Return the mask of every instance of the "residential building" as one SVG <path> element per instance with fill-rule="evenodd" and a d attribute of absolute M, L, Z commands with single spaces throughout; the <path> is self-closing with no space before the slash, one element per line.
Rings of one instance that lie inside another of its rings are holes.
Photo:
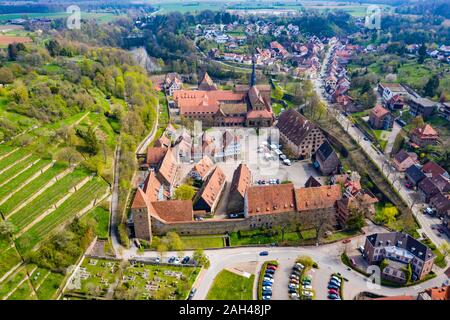
<path fill-rule="evenodd" d="M 360 212 L 364 213 L 365 216 L 369 216 L 375 214 L 375 205 L 378 201 L 377 197 L 373 193 L 368 190 L 362 190 L 354 196 L 348 197 L 345 193 L 343 198 L 337 201 L 337 221 L 341 227 L 346 227 L 348 218 L 351 216 L 352 210 L 356 210 Z"/>
<path fill-rule="evenodd" d="M 290 150 L 297 158 L 310 158 L 319 148 L 324 142 L 326 138 L 317 125 L 307 119 L 294 109 L 290 109 L 283 112 L 280 116 L 276 125 L 279 130 L 281 140 L 284 146 L 290 149 Z"/>
<path fill-rule="evenodd" d="M 312 176 L 311 175 L 305 183 L 304 187 L 306 188 L 315 187 L 319 187 L 323 185 L 316 179 Z"/>
<path fill-rule="evenodd" d="M 439 112 L 440 116 L 444 118 L 448 121 L 450 121 L 450 102 L 443 102 L 439 108 Z"/>
<path fill-rule="evenodd" d="M 198 191 L 194 199 L 194 211 L 202 211 L 213 214 L 218 204 L 223 191 L 226 184 L 226 177 L 222 170 L 217 166 L 212 172 L 207 179 L 203 184 L 202 188 Z"/>
<path fill-rule="evenodd" d="M 397 94 L 398 95 L 394 95 L 390 100 L 389 99 L 386 103 L 389 109 L 394 111 L 397 110 L 401 110 L 404 108 L 405 104 L 405 100 L 404 96 Z"/>
<path fill-rule="evenodd" d="M 417 299 L 420 300 L 438 300 L 449 301 L 450 299 L 450 286 L 443 286 L 441 287 L 436 287 L 427 289 L 423 292 L 419 293 Z"/>
<path fill-rule="evenodd" d="M 230 192 L 227 201 L 227 214 L 239 214 L 244 212 L 244 200 L 247 189 L 251 186 L 252 180 L 251 172 L 249 168 L 244 164 L 240 164 L 234 172 L 231 184 Z"/>
<path fill-rule="evenodd" d="M 411 142 L 422 148 L 427 146 L 436 144 L 439 138 L 439 134 L 438 133 L 431 125 L 427 124 L 424 125 L 424 126 L 420 128 L 416 128 L 411 134 Z"/>
<path fill-rule="evenodd" d="M 167 95 L 172 96 L 175 91 L 178 90 L 182 89 L 182 87 L 183 83 L 179 74 L 175 73 L 168 73 L 165 78 L 164 83 L 164 88 Z"/>
<path fill-rule="evenodd" d="M 417 158 L 417 154 L 416 154 L 412 152 L 407 152 L 403 149 L 401 149 L 394 157 L 392 161 L 394 166 L 398 172 L 405 172 L 408 168 L 417 163 L 418 163 Z"/>
<path fill-rule="evenodd" d="M 409 101 L 410 110 L 410 114 L 414 116 L 415 117 L 420 115 L 421 116 L 425 119 L 429 118 L 435 111 L 437 107 L 437 104 L 427 98 L 417 97 L 412 97 Z"/>
<path fill-rule="evenodd" d="M 382 276 L 390 280 L 403 283 L 407 281 L 404 271 L 409 263 L 412 269 L 414 279 L 419 280 L 423 279 L 432 269 L 436 257 L 431 249 L 408 234 L 400 232 L 389 232 L 385 233 L 378 233 L 370 235 L 366 238 L 364 249 L 364 256 L 369 264 L 379 264 L 386 258 L 389 264 L 382 272 Z"/>
<path fill-rule="evenodd" d="M 394 119 L 391 113 L 380 105 L 377 105 L 376 107 L 372 109 L 369 115 L 369 123 L 373 129 L 380 129 L 387 130 L 391 128 L 392 128 Z"/>
<path fill-rule="evenodd" d="M 169 148 L 157 168 L 156 174 L 159 180 L 166 186 L 171 190 L 177 178 L 178 172 L 178 165 L 175 157 L 173 153 L 173 149 Z"/>
<path fill-rule="evenodd" d="M 384 103 L 388 103 L 393 97 L 398 95 L 399 96 L 407 97 L 409 96 L 408 92 L 401 84 L 393 83 L 379 83 L 378 86 L 378 92 L 381 96 L 383 100 Z"/>
<path fill-rule="evenodd" d="M 164 147 L 149 147 L 147 150 L 146 163 L 148 167 L 149 168 L 154 169 L 158 168 L 161 162 L 164 158 L 168 150 L 168 148 Z"/>
<path fill-rule="evenodd" d="M 441 175 L 447 178 L 450 178 L 450 176 L 446 170 L 434 162 L 433 161 L 429 161 L 423 165 L 422 170 L 428 178 L 429 177 L 433 177 Z"/>
<path fill-rule="evenodd" d="M 212 91 L 217 90 L 217 86 L 211 78 L 207 72 L 205 72 L 202 79 L 199 84 L 198 89 L 198 90 L 205 91 Z"/>
<path fill-rule="evenodd" d="M 315 163 L 322 174 L 327 176 L 329 175 L 336 174 L 339 170 L 340 164 L 339 159 L 336 153 L 333 149 L 328 140 L 324 142 L 315 153 Z"/>
<path fill-rule="evenodd" d="M 433 178 L 426 177 L 418 184 L 418 188 L 420 196 L 422 201 L 426 203 L 429 203 L 431 198 L 438 194 L 440 191 L 432 179 Z"/>
<path fill-rule="evenodd" d="M 426 178 L 426 176 L 422 171 L 417 165 L 411 165 L 405 172 L 405 176 L 407 180 L 411 185 L 411 187 L 416 187 L 422 180 Z"/>
<path fill-rule="evenodd" d="M 430 204 L 436 211 L 437 215 L 441 217 L 445 217 L 449 215 L 450 213 L 450 200 L 448 195 L 447 197 L 444 193 L 440 192 L 434 196 L 430 199 Z"/>

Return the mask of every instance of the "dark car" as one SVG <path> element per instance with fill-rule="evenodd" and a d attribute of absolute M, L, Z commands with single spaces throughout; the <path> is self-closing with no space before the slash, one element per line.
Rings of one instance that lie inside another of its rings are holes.
<path fill-rule="evenodd" d="M 265 273 L 266 271 L 266 275 L 267 273 L 274 274 L 275 272 L 275 270 L 273 269 L 266 269 Z"/>
<path fill-rule="evenodd" d="M 263 251 L 258 254 L 261 256 L 268 256 L 269 254 L 269 252 L 267 251 Z"/>
<path fill-rule="evenodd" d="M 290 293 L 296 293 L 296 289 L 294 288 L 289 288 L 288 291 Z"/>
<path fill-rule="evenodd" d="M 186 264 L 190 261 L 190 257 L 189 256 L 185 256 L 182 260 L 181 262 L 182 264 Z"/>
<path fill-rule="evenodd" d="M 194 296 L 197 290 L 198 289 L 194 288 L 190 291 L 189 295 L 188 300 L 191 300 Z"/>
<path fill-rule="evenodd" d="M 333 289 L 337 290 L 340 288 L 338 286 L 333 284 L 329 284 L 327 288 L 329 289 Z"/>

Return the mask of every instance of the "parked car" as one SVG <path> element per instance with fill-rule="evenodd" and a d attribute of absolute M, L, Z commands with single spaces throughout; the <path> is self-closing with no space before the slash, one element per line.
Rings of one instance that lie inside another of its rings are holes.
<path fill-rule="evenodd" d="M 263 295 L 263 300 L 270 300 L 271 299 L 271 295 L 265 295 L 264 297 Z"/>
<path fill-rule="evenodd" d="M 288 288 L 288 293 L 296 293 L 297 292 L 296 289 L 292 288 Z"/>
<path fill-rule="evenodd" d="M 292 299 L 299 299 L 299 297 L 297 293 L 291 293 L 290 296 Z"/>
<path fill-rule="evenodd" d="M 267 296 L 272 295 L 272 291 L 271 290 L 269 291 L 268 289 L 267 291 L 263 291 L 262 294 L 263 296 Z"/>
<path fill-rule="evenodd" d="M 339 298 L 338 295 L 334 294 L 329 294 L 328 297 L 329 299 L 336 300 Z"/>
<path fill-rule="evenodd" d="M 194 296 L 197 290 L 196 288 L 192 288 L 192 289 L 189 294 L 188 299 L 189 300 L 191 300 Z"/>
<path fill-rule="evenodd" d="M 330 289 L 328 293 L 330 294 L 334 294 L 338 295 L 340 293 L 335 289 Z"/>
<path fill-rule="evenodd" d="M 265 273 L 264 276 L 265 277 L 272 279 L 273 279 L 273 274 L 267 273 Z"/>
<path fill-rule="evenodd" d="M 290 279 L 290 283 L 299 284 L 299 280 L 295 279 Z"/>
<path fill-rule="evenodd" d="M 295 265 L 302 269 L 304 269 L 304 266 L 300 263 L 296 263 Z"/>
<path fill-rule="evenodd" d="M 295 289 L 299 288 L 299 285 L 297 284 L 293 284 L 291 283 L 287 286 L 290 288 L 294 288 Z"/>
<path fill-rule="evenodd" d="M 268 256 L 269 254 L 269 252 L 267 251 L 263 251 L 258 254 L 261 256 Z"/>
<path fill-rule="evenodd" d="M 333 284 L 329 284 L 327 288 L 330 289 L 337 289 L 335 290 L 339 289 L 339 286 Z"/>
<path fill-rule="evenodd" d="M 155 262 L 158 263 L 160 263 L 160 259 L 158 256 L 156 259 L 155 257 Z"/>
<path fill-rule="evenodd" d="M 274 274 L 275 272 L 275 270 L 273 269 L 266 269 L 265 273 Z"/>
<path fill-rule="evenodd" d="M 271 290 L 271 286 L 263 286 L 262 289 L 264 291 Z"/>
<path fill-rule="evenodd" d="M 271 282 L 267 281 L 263 281 L 262 285 L 265 286 L 269 286 L 270 288 L 273 284 Z"/>
<path fill-rule="evenodd" d="M 312 286 L 310 285 L 303 285 L 302 288 L 304 290 L 312 290 Z"/>
<path fill-rule="evenodd" d="M 182 264 L 186 264 L 190 261 L 190 257 L 189 256 L 185 256 L 182 260 L 181 262 Z"/>
<path fill-rule="evenodd" d="M 330 278 L 334 280 L 335 280 L 340 283 L 341 282 L 341 278 L 337 277 L 339 276 L 334 275 Z"/>
<path fill-rule="evenodd" d="M 299 277 L 299 276 L 295 274 L 291 274 L 290 277 L 290 279 L 297 279 L 298 281 Z"/>
<path fill-rule="evenodd" d="M 272 278 L 264 277 L 263 280 L 266 281 L 273 283 L 274 281 Z"/>
<path fill-rule="evenodd" d="M 303 290 L 302 293 L 303 296 L 306 297 L 313 297 L 313 292 L 311 291 Z"/>
<path fill-rule="evenodd" d="M 303 280 L 302 283 L 304 285 L 311 285 L 311 281 L 309 280 Z"/>

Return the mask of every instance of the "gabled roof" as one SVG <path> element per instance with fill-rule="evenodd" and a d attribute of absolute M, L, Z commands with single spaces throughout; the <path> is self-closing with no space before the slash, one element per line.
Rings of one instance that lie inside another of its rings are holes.
<path fill-rule="evenodd" d="M 234 172 L 231 187 L 231 193 L 236 192 L 237 192 L 243 197 L 244 197 L 248 187 L 250 187 L 251 183 L 251 172 L 249 168 L 244 164 L 240 164 L 236 170 Z"/>
<path fill-rule="evenodd" d="M 196 200 L 202 198 L 208 205 L 212 207 L 220 193 L 221 190 L 226 181 L 226 176 L 220 168 L 216 166 L 214 170 L 210 175 L 207 180 L 199 191 L 196 197 Z"/>
<path fill-rule="evenodd" d="M 418 186 L 425 194 L 432 196 L 440 192 L 439 188 L 436 185 L 431 178 L 427 177 L 421 181 Z"/>
<path fill-rule="evenodd" d="M 322 186 L 321 183 L 312 176 L 311 175 L 305 183 L 305 188 L 315 187 L 319 187 Z"/>
<path fill-rule="evenodd" d="M 414 161 L 418 160 L 417 159 L 417 155 L 414 153 L 409 153 L 407 152 L 403 149 L 402 149 L 395 155 L 394 160 L 395 161 L 400 164 L 410 158 L 411 159 Z"/>
<path fill-rule="evenodd" d="M 439 193 L 432 197 L 430 201 L 436 209 L 440 212 L 447 210 L 450 210 L 450 199 L 440 192 L 441 193 Z"/>
<path fill-rule="evenodd" d="M 167 136 L 163 135 L 154 143 L 153 147 L 162 147 L 167 148 L 171 146 L 171 142 L 169 138 Z"/>
<path fill-rule="evenodd" d="M 316 153 L 316 156 L 320 158 L 323 162 L 324 161 L 334 153 L 334 151 L 328 140 L 325 140 L 322 144 L 318 149 Z"/>
<path fill-rule="evenodd" d="M 412 165 L 407 169 L 405 173 L 411 179 L 417 184 L 418 183 L 426 177 L 426 176 L 418 166 L 414 165 Z"/>
<path fill-rule="evenodd" d="M 436 137 L 438 136 L 438 132 L 430 125 L 429 124 L 425 124 L 424 126 L 420 128 L 416 128 L 413 133 L 414 134 L 423 139 L 424 138 Z"/>
<path fill-rule="evenodd" d="M 174 181 L 177 171 L 178 168 L 175 157 L 174 158 L 173 152 L 171 148 L 169 148 L 159 168 L 158 173 L 160 175 L 167 181 L 164 182 L 171 185 Z"/>
<path fill-rule="evenodd" d="M 203 181 L 204 177 L 205 178 L 214 165 L 213 161 L 211 160 L 209 156 L 205 155 L 204 155 L 202 159 L 194 166 L 192 170 L 198 173 Z"/>
<path fill-rule="evenodd" d="M 429 161 L 422 167 L 422 171 L 426 174 L 431 174 L 432 176 L 439 175 L 448 175 L 447 171 L 433 161 Z"/>
<path fill-rule="evenodd" d="M 296 211 L 295 193 L 293 184 L 289 183 L 289 184 L 259 186 L 252 186 L 247 189 L 248 209 L 248 214 L 250 215 L 271 214 L 292 212 Z"/>
<path fill-rule="evenodd" d="M 151 165 L 152 166 L 157 166 L 162 161 L 166 154 L 168 150 L 167 148 L 163 147 L 151 147 L 147 149 L 147 156 L 146 160 L 147 164 Z"/>
<path fill-rule="evenodd" d="M 193 220 L 193 206 L 191 200 L 170 200 L 166 201 L 151 202 L 157 216 L 156 217 L 161 219 L 167 222 L 189 222 Z"/>
<path fill-rule="evenodd" d="M 304 139 L 312 130 L 317 128 L 317 126 L 303 116 L 297 111 L 293 109 L 288 110 L 283 112 L 280 116 L 276 126 L 280 131 L 283 134 L 291 141 L 296 145 L 300 145 Z"/>
<path fill-rule="evenodd" d="M 450 300 L 450 286 L 442 286 L 444 287 L 436 288 L 431 288 L 424 291 L 431 297 L 431 300 Z"/>
<path fill-rule="evenodd" d="M 144 192 L 141 188 L 138 188 L 137 190 L 131 206 L 132 209 L 140 209 L 147 208 L 148 206 L 147 198 Z"/>
<path fill-rule="evenodd" d="M 330 208 L 335 206 L 336 202 L 342 198 L 342 193 L 340 185 L 334 185 L 326 186 L 315 187 L 307 188 L 301 188 L 296 190 L 296 205 L 298 211 L 305 211 L 309 210 L 326 208 Z"/>

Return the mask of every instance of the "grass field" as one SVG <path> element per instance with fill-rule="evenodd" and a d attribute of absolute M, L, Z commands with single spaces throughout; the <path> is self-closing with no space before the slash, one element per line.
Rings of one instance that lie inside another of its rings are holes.
<path fill-rule="evenodd" d="M 17 287 L 17 286 L 26 276 L 27 275 L 25 267 L 22 267 L 10 276 L 5 281 L 0 284 L 0 300 L 1 300 Z"/>
<path fill-rule="evenodd" d="M 84 185 L 59 206 L 59 207 L 34 225 L 17 239 L 16 242 L 17 247 L 20 252 L 27 252 L 40 242 L 52 234 L 56 229 L 61 227 L 76 215 L 80 213 L 82 209 L 88 206 L 92 201 L 106 192 L 107 188 L 107 183 L 103 180 L 99 178 L 94 178 Z"/>
<path fill-rule="evenodd" d="M 1 251 L 0 252 L 0 278 L 2 277 L 13 268 L 13 267 L 17 265 L 22 261 L 15 248 L 13 247 L 9 247 L 11 248 Z"/>
<path fill-rule="evenodd" d="M 224 247 L 224 240 L 222 236 L 203 236 L 195 237 L 197 236 L 194 236 L 190 237 L 181 237 L 185 249 L 198 249 L 215 248 L 219 248 Z"/>
<path fill-rule="evenodd" d="M 6 145 L 2 145 L 4 144 L 0 145 L 0 157 L 1 157 L 14 150 L 14 147 Z"/>
<path fill-rule="evenodd" d="M 65 170 L 68 167 L 58 164 L 56 164 L 50 168 L 40 175 L 35 179 L 29 182 L 27 185 L 20 189 L 20 192 L 15 193 L 6 201 L 0 206 L 0 210 L 5 216 L 9 213 L 15 208 L 22 202 L 29 198 L 43 187 L 56 176 Z"/>
<path fill-rule="evenodd" d="M 2 14 L 0 17 L 0 23 L 4 23 L 9 20 L 13 19 L 28 18 L 47 18 L 52 19 L 65 18 L 69 16 L 69 13 L 63 12 L 50 12 L 48 13 L 26 13 Z M 118 18 L 123 15 L 115 15 L 112 13 L 103 13 L 85 12 L 81 11 L 81 19 L 95 19 L 102 23 L 106 23 Z"/>
<path fill-rule="evenodd" d="M 207 300 L 253 300 L 253 285 L 255 277 L 256 276 L 252 275 L 248 278 L 241 276 L 226 270 L 222 270 L 216 277 L 207 295 Z"/>
<path fill-rule="evenodd" d="M 95 233 L 99 238 L 103 239 L 107 239 L 109 235 L 109 210 L 106 210 L 100 206 L 95 208 L 88 213 L 82 218 L 88 220 L 92 219 L 96 221 L 97 223 L 95 231 Z"/>
<path fill-rule="evenodd" d="M 18 232 L 31 223 L 45 211 L 62 198 L 75 186 L 88 176 L 88 173 L 84 170 L 77 169 L 62 178 L 29 203 L 24 207 L 7 218 L 8 220 L 16 226 Z"/>
<path fill-rule="evenodd" d="M 12 179 L 7 183 L 1 186 L 0 191 L 0 201 L 7 196 L 12 192 L 16 190 L 23 184 L 27 182 L 30 178 L 36 174 L 50 163 L 50 160 L 42 160 L 42 159 L 36 163 L 32 166 L 24 171 L 19 175 Z"/>

